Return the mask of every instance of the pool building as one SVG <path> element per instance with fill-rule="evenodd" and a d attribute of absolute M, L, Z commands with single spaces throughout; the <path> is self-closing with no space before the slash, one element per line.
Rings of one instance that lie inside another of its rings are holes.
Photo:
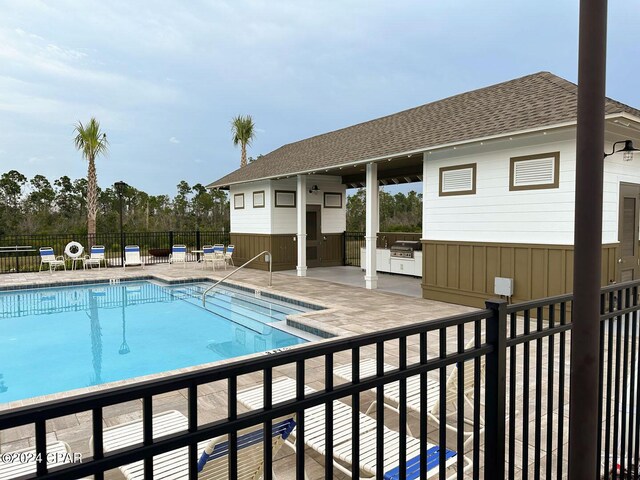
<path fill-rule="evenodd" d="M 423 298 L 482 307 L 486 298 L 495 295 L 495 278 L 501 279 L 512 301 L 523 301 L 572 291 L 575 193 L 577 85 L 548 72 L 540 72 L 285 145 L 207 186 L 230 190 L 231 242 L 236 245 L 238 258 L 246 260 L 266 249 L 273 253 L 274 270 L 296 269 L 299 276 L 306 275 L 307 268 L 342 264 L 346 218 L 347 188 L 366 188 L 366 224 L 363 286 L 375 290 L 379 271 L 389 271 L 389 258 L 380 252 L 378 194 L 381 186 L 422 181 L 423 207 L 420 268 L 413 271 L 421 276 Z M 605 283 L 638 278 L 640 258 L 638 248 L 640 181 L 640 164 L 619 153 L 607 157 L 604 169 L 604 198 L 602 279 Z M 605 141 L 610 150 L 616 142 L 627 139 L 640 143 L 640 110 L 607 98 Z"/>

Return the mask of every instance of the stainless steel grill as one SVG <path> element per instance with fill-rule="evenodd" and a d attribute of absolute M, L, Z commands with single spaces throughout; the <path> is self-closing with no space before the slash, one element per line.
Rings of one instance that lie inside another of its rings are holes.
<path fill-rule="evenodd" d="M 420 241 L 408 241 L 396 241 L 390 248 L 390 256 L 397 258 L 414 258 L 414 251 L 421 251 L 421 246 L 422 246 Z"/>

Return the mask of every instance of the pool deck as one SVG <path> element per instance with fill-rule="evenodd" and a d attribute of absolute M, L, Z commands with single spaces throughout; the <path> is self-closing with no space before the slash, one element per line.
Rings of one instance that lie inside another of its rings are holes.
<path fill-rule="evenodd" d="M 409 295 L 384 290 L 370 290 L 347 284 L 362 273 L 354 267 L 339 267 L 334 272 L 340 283 L 332 281 L 330 269 L 310 270 L 308 277 L 296 277 L 289 272 L 273 273 L 272 287 L 268 287 L 268 272 L 245 269 L 236 274 L 228 281 L 324 306 L 325 310 L 303 314 L 307 325 L 338 336 L 350 336 L 470 312 L 473 308 L 416 298 L 402 282 L 412 280 L 419 283 L 419 279 L 410 279 L 390 277 L 381 282 L 383 288 L 409 293 Z M 191 280 L 218 280 L 231 271 L 203 271 L 198 264 L 187 264 L 187 268 L 163 264 L 129 269 L 113 268 L 99 270 L 49 273 L 9 274 L 0 276 L 0 288 L 21 288 L 73 282 L 102 281 L 114 278 L 122 280 L 149 277 L 168 282 L 179 282 Z M 73 451 L 89 456 L 90 421 L 91 411 L 56 419 L 49 423 L 49 437 L 67 442 Z M 200 424 L 221 419 L 226 415 L 227 396 L 226 383 L 217 382 L 199 387 L 198 412 Z M 104 427 L 120 424 L 141 417 L 141 400 L 104 409 Z M 34 441 L 32 427 L 23 427 L 0 432 L 0 449 L 4 452 L 32 446 Z M 155 413 L 173 409 L 187 413 L 186 390 L 154 397 L 153 407 Z M 324 363 L 321 358 L 306 362 L 306 383 L 313 388 L 324 389 Z M 275 473 L 280 478 L 293 478 L 292 469 L 294 459 L 286 447 L 276 458 Z M 310 480 L 324 478 L 323 457 L 307 449 L 306 468 Z M 261 374 L 251 374 L 239 378 L 239 390 L 261 383 Z M 390 345 L 385 350 L 385 361 L 398 365 L 398 348 Z M 418 360 L 417 342 L 409 339 L 409 362 Z M 295 377 L 295 365 L 275 369 L 274 376 L 282 374 Z M 0 405 L 0 411 L 22 405 L 34 404 L 32 400 Z M 363 412 L 374 398 L 372 394 L 364 393 L 360 407 Z M 350 362 L 350 354 L 336 354 L 335 365 Z M 375 357 L 375 349 L 363 347 L 360 358 Z M 112 480 L 124 478 L 119 471 L 111 471 L 104 477 Z M 390 427 L 398 426 L 396 415 L 385 415 Z M 448 348 L 455 349 L 455 338 L 450 338 Z M 136 379 L 108 385 L 120 385 L 141 379 Z M 91 387 L 83 390 L 99 390 L 106 387 Z M 433 352 L 437 350 L 437 341 L 434 336 Z M 153 376 L 170 376 L 174 371 Z M 188 371 L 202 367 L 192 367 L 178 372 Z M 414 431 L 419 431 L 414 417 Z M 342 474 L 336 473 L 336 478 L 344 478 Z M 429 337 L 429 349 L 433 342 Z M 342 268 L 352 269 L 345 273 Z"/>

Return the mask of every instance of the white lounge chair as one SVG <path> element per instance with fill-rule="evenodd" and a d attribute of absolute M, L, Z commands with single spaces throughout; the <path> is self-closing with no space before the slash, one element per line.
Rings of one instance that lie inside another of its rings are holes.
<path fill-rule="evenodd" d="M 186 245 L 172 245 L 172 252 L 169 256 L 169 263 L 172 264 L 182 263 L 184 268 L 186 268 L 187 256 L 187 249 Z"/>
<path fill-rule="evenodd" d="M 15 461 L 8 462 L 3 459 L 0 463 L 0 480 L 7 480 L 28 475 L 32 475 L 36 473 L 37 463 L 35 457 L 36 450 L 32 447 L 10 452 L 2 452 L 12 456 L 7 456 L 7 460 L 15 456 Z M 47 457 L 56 461 L 46 464 L 50 468 L 72 462 L 73 456 L 68 444 L 62 441 L 58 441 L 47 444 Z M 25 463 L 24 459 L 29 459 Z"/>
<path fill-rule="evenodd" d="M 140 266 L 144 269 L 144 265 L 141 259 L 140 253 L 140 249 L 138 245 L 126 245 L 125 248 L 125 252 L 123 268 L 125 268 L 128 266 Z"/>
<path fill-rule="evenodd" d="M 226 266 L 227 264 L 225 254 L 225 248 L 223 244 L 214 244 L 213 249 L 214 255 L 216 259 L 216 263 L 214 264 L 214 268 L 215 270 L 215 264 L 225 266 L 224 267 L 226 271 Z"/>
<path fill-rule="evenodd" d="M 211 262 L 213 268 L 214 255 L 213 246 L 209 245 L 206 245 L 202 247 L 203 253 L 201 259 L 202 269 L 206 268 L 207 264 Z"/>
<path fill-rule="evenodd" d="M 90 250 L 90 255 L 86 255 L 83 259 L 83 269 L 96 265 L 100 268 L 102 263 L 104 262 L 106 268 L 105 247 L 102 245 L 93 245 Z"/>
<path fill-rule="evenodd" d="M 225 260 L 227 264 L 232 264 L 230 265 L 235 266 L 232 257 L 235 249 L 235 245 L 229 244 L 226 248 L 224 255 Z"/>
<path fill-rule="evenodd" d="M 351 477 L 352 450 L 352 408 L 336 399 L 333 403 L 333 459 L 334 467 Z M 376 449 L 377 421 L 363 413 L 359 413 L 360 471 L 362 477 L 373 477 L 376 473 L 376 463 L 378 458 Z M 305 427 L 304 444 L 324 456 L 326 452 L 325 433 L 325 405 L 323 404 L 305 410 Z M 384 463 L 385 478 L 393 478 L 394 473 L 397 474 L 399 462 L 399 444 L 401 440 L 399 433 L 384 426 L 383 432 L 385 448 Z M 272 400 L 274 404 L 293 399 L 296 394 L 296 383 L 292 378 L 284 377 L 273 381 Z M 258 410 L 263 408 L 263 387 L 259 386 L 238 393 L 238 401 L 249 409 Z M 419 462 L 420 441 L 410 436 L 406 436 L 407 468 L 415 469 Z M 427 443 L 427 478 L 439 475 L 439 455 L 440 447 Z M 446 449 L 446 466 L 451 467 L 457 460 L 457 452 Z M 306 385 L 304 394 L 309 394 L 315 391 Z M 465 462 L 469 467 L 470 463 L 465 458 Z"/>
<path fill-rule="evenodd" d="M 383 393 L 385 402 L 384 407 L 399 413 L 400 402 L 405 401 L 408 410 L 420 413 L 420 376 L 415 376 L 407 378 L 407 392 L 406 399 L 400 399 L 400 382 L 394 382 L 384 386 Z M 440 424 L 439 406 L 440 382 L 427 377 L 426 393 L 427 397 L 427 417 L 437 425 Z M 446 414 L 446 418 L 455 417 L 458 411 L 458 376 L 459 370 L 456 365 L 448 377 L 445 387 L 448 410 Z M 471 362 L 465 365 L 464 385 L 462 397 L 467 407 L 466 412 L 473 411 L 474 405 L 473 399 L 474 393 L 474 368 Z M 376 376 L 376 361 L 372 359 L 364 359 L 359 363 L 360 378 Z M 337 377 L 347 381 L 351 382 L 352 364 L 349 363 L 335 368 L 334 373 Z M 465 447 L 470 443 L 473 437 L 473 429 L 463 431 L 465 438 Z M 485 362 L 483 357 L 480 364 L 480 379 L 481 385 L 485 380 Z M 484 417 L 480 415 L 480 425 L 478 431 L 479 435 L 484 432 Z M 386 372 L 399 368 L 385 363 L 382 368 Z M 452 425 L 446 422 L 445 427 L 453 433 L 457 433 L 457 429 Z M 366 413 L 369 413 L 376 404 L 375 399 L 369 407 Z M 471 348 L 475 342 L 472 340 L 467 344 L 466 349 Z M 465 417 L 465 423 L 469 424 L 469 419 Z"/>
<path fill-rule="evenodd" d="M 39 252 L 41 257 L 41 261 L 39 271 L 41 271 L 43 266 L 44 265 L 48 266 L 50 272 L 52 272 L 59 267 L 62 267 L 66 271 L 66 266 L 64 256 L 55 256 L 54 251 L 52 247 L 40 247 Z"/>
<path fill-rule="evenodd" d="M 238 480 L 261 478 L 264 466 L 263 443 L 263 430 L 257 426 L 238 432 L 237 444 Z M 202 452 L 198 462 L 199 478 L 210 479 L 228 479 L 228 443 L 226 435 L 209 441 L 203 441 L 198 444 L 198 450 Z M 103 431 L 103 445 L 106 452 L 141 443 L 143 439 L 143 428 L 141 419 L 107 428 Z M 154 478 L 184 479 L 188 477 L 188 447 L 154 456 Z M 187 431 L 188 425 L 187 418 L 178 411 L 173 410 L 153 415 L 153 426 L 154 438 Z M 274 457 L 295 426 L 294 418 L 290 418 L 274 423 L 272 430 L 272 454 Z M 142 460 L 119 468 L 128 480 L 144 479 L 144 464 Z M 89 446 L 93 450 L 92 438 Z"/>
<path fill-rule="evenodd" d="M 214 246 L 203 246 L 203 258 L 202 263 L 203 269 L 206 268 L 207 264 L 211 264 L 213 269 L 215 270 L 216 266 L 226 266 L 226 262 L 224 256 L 224 245 L 216 245 Z"/>

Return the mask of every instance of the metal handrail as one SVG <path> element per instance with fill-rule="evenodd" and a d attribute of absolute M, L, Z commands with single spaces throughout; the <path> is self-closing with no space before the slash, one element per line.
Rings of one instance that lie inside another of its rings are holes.
<path fill-rule="evenodd" d="M 247 265 L 255 260 L 264 254 L 268 254 L 269 268 L 269 279 L 268 286 L 271 287 L 272 285 L 272 256 L 271 252 L 267 251 L 263 251 L 255 256 L 251 259 L 240 266 L 238 268 L 219 280 L 210 287 L 205 290 L 202 296 L 202 300 L 203 308 L 206 304 L 206 294 L 214 288 L 219 284 L 239 271 Z"/>

